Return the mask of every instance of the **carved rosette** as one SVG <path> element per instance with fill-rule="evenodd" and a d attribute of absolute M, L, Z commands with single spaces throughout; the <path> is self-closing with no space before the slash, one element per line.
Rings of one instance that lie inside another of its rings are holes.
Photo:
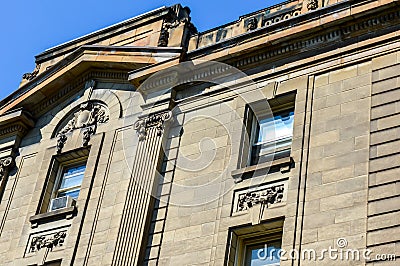
<path fill-rule="evenodd" d="M 140 142 L 141 141 L 145 140 L 147 135 L 150 128 L 156 128 L 157 130 L 157 136 L 161 136 L 164 130 L 165 126 L 166 123 L 172 120 L 172 113 L 170 110 L 169 112 L 163 113 L 153 114 L 137 121 L 134 126 L 137 133 L 139 137 Z"/>
<path fill-rule="evenodd" d="M 3 179 L 5 175 L 7 170 L 14 164 L 14 158 L 10 156 L 2 159 L 0 159 L 0 180 L 2 180 Z"/>
<path fill-rule="evenodd" d="M 107 107 L 99 103 L 90 101 L 81 104 L 80 108 L 57 134 L 57 151 L 59 154 L 62 150 L 67 140 L 67 134 L 77 129 L 84 129 L 82 142 L 83 146 L 87 146 L 89 143 L 91 137 L 96 131 L 98 124 L 108 123 L 109 119 L 109 111 Z"/>
<path fill-rule="evenodd" d="M 308 0 L 307 3 L 307 8 L 309 11 L 314 10 L 318 8 L 318 0 Z"/>
<path fill-rule="evenodd" d="M 253 207 L 255 205 L 259 204 L 263 204 L 267 207 L 270 205 L 282 202 L 284 194 L 284 184 L 280 185 L 274 186 L 258 191 L 250 192 L 243 193 L 245 194 L 240 195 L 237 204 L 237 211 L 243 211 Z"/>
<path fill-rule="evenodd" d="M 30 253 L 36 252 L 44 248 L 51 250 L 55 247 L 58 247 L 63 246 L 65 239 L 67 235 L 66 231 L 61 231 L 53 234 L 47 235 L 37 236 L 32 238 L 30 243 L 29 250 Z"/>

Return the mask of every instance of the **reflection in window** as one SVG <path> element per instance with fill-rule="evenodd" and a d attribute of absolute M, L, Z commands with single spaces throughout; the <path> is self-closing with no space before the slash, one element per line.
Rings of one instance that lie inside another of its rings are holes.
<path fill-rule="evenodd" d="M 273 155 L 275 159 L 284 157 L 289 155 L 292 141 L 293 131 L 294 110 L 289 110 L 277 113 L 272 116 L 274 117 L 260 118 L 258 116 L 259 122 L 256 117 L 253 119 L 254 123 L 252 133 L 253 142 L 251 156 L 251 165 L 264 162 L 268 160 L 267 157 Z"/>
<path fill-rule="evenodd" d="M 62 175 L 59 182 L 59 186 L 55 196 L 57 198 L 66 196 L 70 196 L 72 198 L 76 200 L 78 198 L 82 181 L 86 167 L 85 165 L 81 165 L 79 166 L 67 168 L 63 170 Z"/>
<path fill-rule="evenodd" d="M 280 252 L 281 245 L 280 241 L 275 241 L 273 242 L 267 242 L 256 244 L 249 245 L 245 246 L 245 261 L 244 266 L 253 266 L 276 265 L 280 265 L 279 250 Z"/>

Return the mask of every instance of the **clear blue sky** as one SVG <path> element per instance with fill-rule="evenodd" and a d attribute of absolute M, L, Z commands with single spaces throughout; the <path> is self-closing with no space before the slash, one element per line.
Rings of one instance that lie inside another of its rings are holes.
<path fill-rule="evenodd" d="M 227 1 L 195 0 L 177 0 L 173 1 L 167 0 L 163 1 L 159 0 L 116 0 L 112 1 L 96 0 L 71 0 L 67 1 L 43 0 L 35 1 L 5 0 L 1 2 L 0 17 L 0 32 L 1 36 L 0 47 L 1 54 L 0 69 L 0 99 L 2 99 L 17 89 L 23 73 L 30 72 L 35 68 L 34 56 L 46 49 L 78 37 L 162 6 L 170 6 L 177 3 L 191 7 L 192 20 L 200 32 L 235 20 L 241 15 L 267 7 L 283 1 L 279 0 L 231 0 Z"/>

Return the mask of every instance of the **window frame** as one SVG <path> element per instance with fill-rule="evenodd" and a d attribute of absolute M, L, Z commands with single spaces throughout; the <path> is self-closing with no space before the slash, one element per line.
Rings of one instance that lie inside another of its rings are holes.
<path fill-rule="evenodd" d="M 36 213 L 38 214 L 51 213 L 50 207 L 52 199 L 56 198 L 56 193 L 60 183 L 60 179 L 64 169 L 70 167 L 78 165 L 84 165 L 86 166 L 83 179 L 82 178 L 81 187 L 85 181 L 85 177 L 88 169 L 87 164 L 89 157 L 90 151 L 90 147 L 84 147 L 86 148 L 81 148 L 65 153 L 53 156 L 48 167 L 47 178 L 46 178 L 39 205 Z"/>
<path fill-rule="evenodd" d="M 260 130 L 260 123 L 257 117 L 261 115 L 256 115 L 253 110 L 251 113 L 251 126 L 250 135 L 249 152 L 246 166 L 250 166 L 260 164 L 259 159 L 262 157 L 274 156 L 273 160 L 280 158 L 286 157 L 290 156 L 291 149 L 291 145 L 293 140 L 294 120 L 294 113 L 295 115 L 294 105 L 289 103 L 278 108 L 271 108 L 272 114 L 271 118 L 274 122 L 277 115 L 284 113 L 293 113 L 292 132 L 291 136 L 287 136 L 282 138 L 276 138 L 272 140 L 258 143 L 257 139 L 259 138 Z M 257 162 L 254 162 L 254 158 L 256 155 L 254 151 L 257 148 L 263 145 L 272 145 L 272 152 L 259 156 L 260 150 L 257 155 L 258 159 Z M 281 142 L 289 142 L 279 150 L 277 150 L 277 144 Z M 277 156 L 277 152 L 282 152 L 283 154 Z"/>
<path fill-rule="evenodd" d="M 246 225 L 238 227 L 232 228 L 230 230 L 228 241 L 227 251 L 226 258 L 226 264 L 232 266 L 241 266 L 245 265 L 246 259 L 246 255 L 249 246 L 260 244 L 267 244 L 273 242 L 280 241 L 280 249 L 283 245 L 283 232 L 284 218 L 278 218 L 265 223 L 258 224 L 254 225 Z"/>
<path fill-rule="evenodd" d="M 261 162 L 253 163 L 253 147 L 257 133 L 258 118 L 262 117 L 266 117 L 273 118 L 277 114 L 288 111 L 292 111 L 293 113 L 292 137 L 290 143 L 290 147 L 287 151 L 283 156 L 275 156 L 275 152 L 263 156 L 271 156 L 271 161 L 282 158 L 290 157 L 291 151 L 291 145 L 293 140 L 294 126 L 294 122 L 296 114 L 295 108 L 296 96 L 296 92 L 291 92 L 284 95 L 281 95 L 269 100 L 268 99 L 269 108 L 265 106 L 266 100 L 262 100 L 247 104 L 245 109 L 244 122 L 245 128 L 245 132 L 242 138 L 242 148 L 241 148 L 243 156 L 241 160 L 238 163 L 239 168 L 246 167 L 254 166 L 263 163 Z M 271 114 L 267 113 L 271 110 Z"/>
<path fill-rule="evenodd" d="M 239 245 L 237 257 L 238 260 L 236 265 L 243 265 L 247 266 L 248 253 L 249 249 L 250 246 L 259 245 L 261 244 L 269 246 L 269 243 L 280 241 L 280 249 L 282 246 L 282 231 L 280 230 L 276 230 L 278 231 L 273 233 L 269 231 L 268 235 L 264 235 L 258 234 L 254 236 L 250 237 L 249 236 L 243 237 L 238 239 L 239 243 L 238 242 Z"/>
<path fill-rule="evenodd" d="M 71 169 L 77 167 L 84 166 L 85 168 L 83 172 L 83 176 L 81 182 L 79 186 L 73 186 L 63 189 L 62 193 L 63 192 L 74 190 L 74 189 L 79 188 L 79 192 L 80 192 L 87 166 L 87 161 L 85 160 L 81 160 L 83 161 L 75 162 L 68 162 L 64 164 L 59 165 L 58 173 L 57 174 L 50 200 L 61 197 L 57 195 L 59 194 L 61 189 L 60 188 L 64 175 L 65 172 L 69 169 Z M 49 207 L 50 209 L 50 205 L 49 203 Z"/>

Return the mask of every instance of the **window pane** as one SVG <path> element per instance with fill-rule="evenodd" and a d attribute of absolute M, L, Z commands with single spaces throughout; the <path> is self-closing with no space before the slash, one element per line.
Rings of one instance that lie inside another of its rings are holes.
<path fill-rule="evenodd" d="M 258 130 L 258 135 L 256 139 L 256 144 L 274 141 L 284 138 L 291 137 L 293 133 L 293 125 L 294 111 L 280 113 L 271 118 L 264 119 L 259 121 Z"/>
<path fill-rule="evenodd" d="M 84 173 L 86 166 L 77 166 L 79 167 L 70 168 L 66 170 L 63 174 L 62 181 L 61 179 L 60 189 L 65 189 L 70 187 L 79 186 L 81 185 L 84 174 Z"/>
<path fill-rule="evenodd" d="M 77 188 L 77 189 L 65 191 L 63 192 L 59 192 L 57 196 L 58 197 L 69 196 L 75 199 L 77 199 L 79 195 L 80 191 L 80 188 Z"/>
<path fill-rule="evenodd" d="M 272 242 L 260 244 L 252 245 L 246 245 L 246 259 L 245 266 L 252 266 L 275 265 L 280 265 L 279 250 L 280 252 L 280 241 L 276 242 Z"/>

